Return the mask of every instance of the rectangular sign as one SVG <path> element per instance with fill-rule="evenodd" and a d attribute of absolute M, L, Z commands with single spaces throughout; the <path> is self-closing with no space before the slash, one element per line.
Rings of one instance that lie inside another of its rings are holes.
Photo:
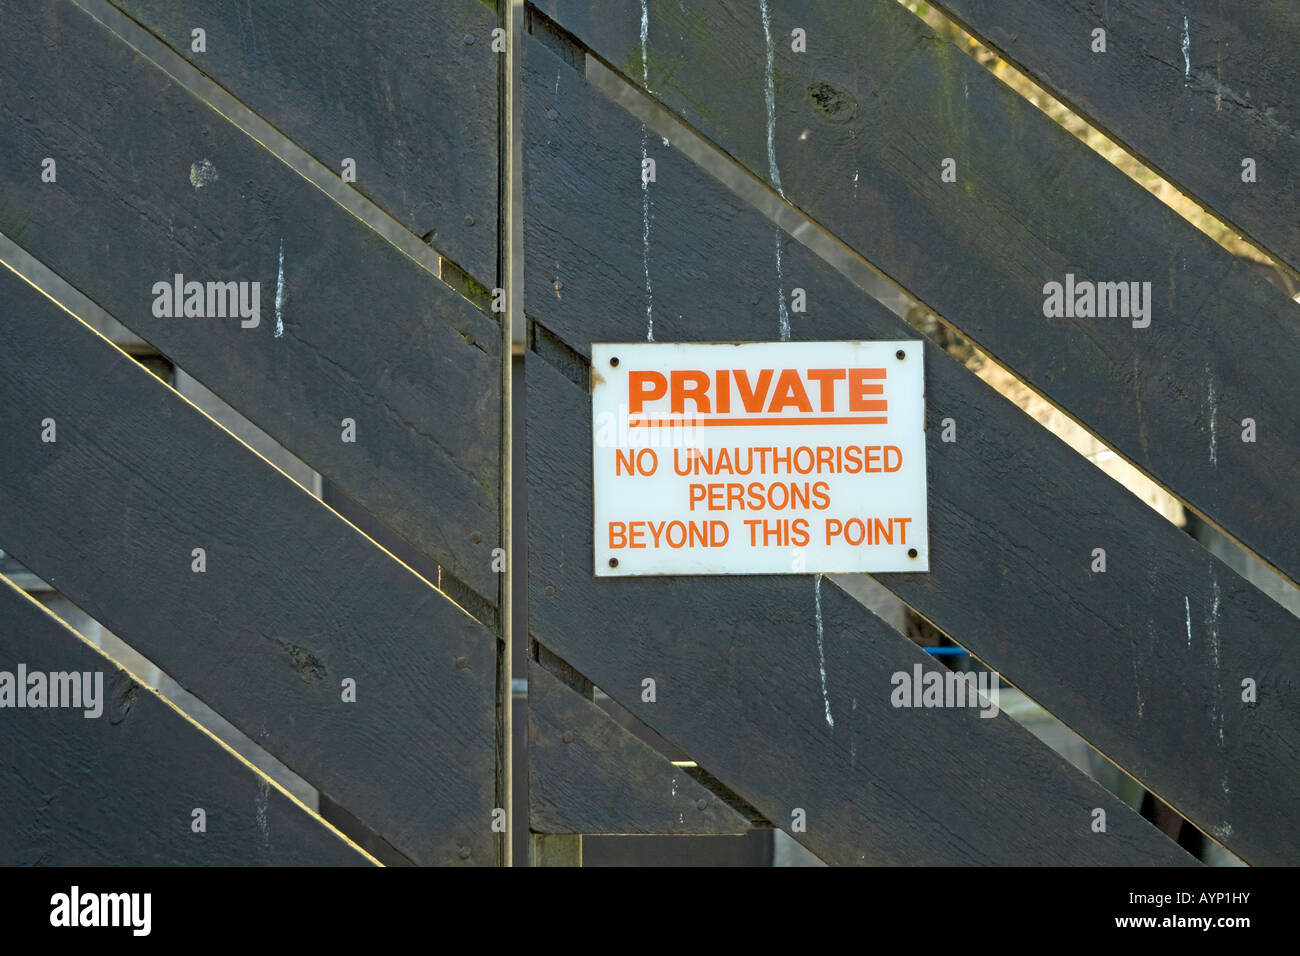
<path fill-rule="evenodd" d="M 595 575 L 607 576 L 929 571 L 922 341 L 917 340 L 716 344 L 592 344 L 592 379 Z"/>

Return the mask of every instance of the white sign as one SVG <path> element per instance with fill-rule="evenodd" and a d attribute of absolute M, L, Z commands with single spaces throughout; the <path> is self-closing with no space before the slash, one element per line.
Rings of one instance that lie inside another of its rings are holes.
<path fill-rule="evenodd" d="M 592 344 L 592 370 L 595 575 L 607 576 L 929 571 L 922 341 L 855 341 L 727 344 Z"/>

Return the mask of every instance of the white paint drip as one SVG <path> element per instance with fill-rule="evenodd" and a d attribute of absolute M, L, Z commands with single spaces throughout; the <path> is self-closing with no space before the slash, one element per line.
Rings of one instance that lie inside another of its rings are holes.
<path fill-rule="evenodd" d="M 829 703 L 825 665 L 824 639 L 820 592 L 821 576 L 817 575 L 814 579 L 815 585 L 815 609 L 821 683 L 827 725 L 833 729 L 834 723 L 831 713 Z"/>
<path fill-rule="evenodd" d="M 653 287 L 649 268 L 650 248 L 650 200 L 647 180 L 643 172 L 642 176 L 643 252 L 643 266 L 646 300 L 647 341 L 653 342 Z M 647 157 L 647 136 L 646 129 L 643 124 L 641 152 L 643 171 Z"/>
<path fill-rule="evenodd" d="M 653 342 L 653 287 L 649 269 L 650 247 L 650 210 L 651 206 L 645 169 L 648 156 L 648 131 L 643 123 L 641 146 L 643 241 L 643 267 L 646 297 L 647 341 Z M 648 0 L 641 0 L 641 11 L 640 36 L 643 82 L 644 89 L 650 92 L 648 81 L 648 58 L 647 54 L 649 21 L 648 12 Z"/>
<path fill-rule="evenodd" d="M 1185 15 L 1184 20 L 1184 27 L 1182 41 L 1182 51 L 1185 63 L 1185 80 L 1190 80 L 1190 59 L 1189 55 L 1190 47 L 1190 40 L 1188 19 Z"/>
<path fill-rule="evenodd" d="M 647 92 L 651 92 L 648 82 L 648 74 L 647 51 L 649 22 L 648 9 L 648 0 L 641 0 L 640 38 L 643 79 L 643 85 Z"/>
<path fill-rule="evenodd" d="M 1210 367 L 1206 365 L 1206 375 L 1209 382 L 1208 399 L 1208 413 L 1210 421 L 1210 442 L 1209 459 L 1211 464 L 1217 467 L 1217 402 L 1214 382 L 1211 373 Z"/>
<path fill-rule="evenodd" d="M 771 20 L 767 0 L 760 0 L 760 10 L 765 39 L 766 53 L 765 80 L 766 138 L 770 182 L 784 199 L 784 193 L 775 151 L 775 131 L 774 46 L 771 31 Z M 779 337 L 781 341 L 790 341 L 790 325 L 788 312 L 784 297 L 784 282 L 781 243 L 781 231 L 779 226 L 776 231 L 776 266 L 778 285 Z"/>
<path fill-rule="evenodd" d="M 269 840 L 269 825 L 267 816 L 269 791 L 269 782 L 263 778 L 259 780 L 256 802 L 256 822 L 264 844 Z"/>
<path fill-rule="evenodd" d="M 789 315 L 784 295 L 784 283 L 782 259 L 782 230 L 778 226 L 775 233 L 776 262 L 778 289 L 779 337 L 780 341 L 789 341 L 791 333 Z"/>
<path fill-rule="evenodd" d="M 1191 633 L 1190 610 L 1189 598 L 1185 595 L 1186 630 L 1187 634 L 1187 644 L 1189 648 L 1191 645 Z"/>
<path fill-rule="evenodd" d="M 675 798 L 677 791 L 675 778 L 673 778 L 671 788 L 671 795 Z"/>
<path fill-rule="evenodd" d="M 860 175 L 860 168 L 857 164 L 857 156 L 856 135 L 857 125 L 856 122 L 849 128 L 850 144 L 850 150 L 855 159 L 855 167 L 853 179 L 853 197 L 855 201 L 858 197 L 858 190 Z"/>
<path fill-rule="evenodd" d="M 1135 689 L 1137 701 L 1137 718 L 1141 719 L 1144 712 L 1144 699 L 1141 692 L 1140 685 L 1140 677 L 1138 669 L 1136 657 L 1132 660 L 1135 682 Z"/>
<path fill-rule="evenodd" d="M 1220 605 L 1220 587 L 1216 575 L 1212 582 L 1212 593 L 1213 597 L 1209 623 L 1209 634 L 1213 663 L 1215 691 L 1213 702 L 1212 714 L 1217 721 L 1219 743 L 1222 748 L 1224 742 L 1224 731 L 1225 713 L 1221 703 L 1222 691 L 1220 671 L 1221 651 L 1218 629 L 1218 621 Z"/>
<path fill-rule="evenodd" d="M 283 241 L 281 238 L 279 249 L 279 260 L 275 301 L 275 313 L 276 317 L 274 334 L 276 338 L 282 337 L 284 331 L 282 317 L 282 313 L 284 286 L 284 256 Z"/>
<path fill-rule="evenodd" d="M 774 82 L 774 49 L 770 26 L 770 14 L 766 0 L 759 0 L 766 45 L 765 89 L 767 148 L 769 167 L 769 179 L 780 195 L 784 198 L 784 194 L 775 153 L 775 105 Z"/>

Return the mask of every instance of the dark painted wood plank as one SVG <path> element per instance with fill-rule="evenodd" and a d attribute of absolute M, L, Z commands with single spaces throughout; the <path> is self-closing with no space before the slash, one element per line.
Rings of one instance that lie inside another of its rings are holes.
<path fill-rule="evenodd" d="M 20 561 L 399 850 L 419 863 L 495 863 L 497 842 L 490 830 L 494 783 L 496 641 L 487 629 L 183 400 L 146 370 L 7 270 L 0 270 L 0 383 L 0 542 Z M 57 441 L 45 444 L 41 437 L 44 419 L 54 419 Z M 356 681 L 356 701 L 343 702 L 341 687 L 347 677 Z M 193 548 L 205 548 L 205 572 L 192 571 Z"/>
<path fill-rule="evenodd" d="M 993 667 L 1201 827 L 1251 862 L 1296 862 L 1300 848 L 1300 802 L 1292 782 L 1300 776 L 1300 669 L 1292 650 L 1300 636 L 1299 622 L 939 349 L 926 343 L 926 375 L 931 573 L 880 575 L 878 580 Z M 637 176 L 641 125 L 593 91 L 545 50 L 530 42 L 525 83 L 526 260 L 528 289 L 552 289 L 529 297 L 540 351 L 556 336 L 579 354 L 592 342 L 643 340 L 646 330 L 641 190 Z M 907 338 L 913 330 L 673 150 L 660 148 L 648 261 L 653 282 L 656 338 L 666 341 L 772 340 L 778 330 L 777 287 L 806 289 L 809 312 L 789 315 L 793 339 Z M 591 518 L 585 484 L 564 494 L 587 508 L 551 547 L 562 549 L 572 574 L 590 574 Z M 585 424 L 560 439 L 590 482 L 590 414 Z M 529 602 L 534 609 L 587 598 L 535 592 Z M 1241 681 L 1249 676 L 1262 688 L 1257 704 L 1241 702 Z M 660 631 L 649 603 L 628 621 Z M 1091 574 L 1092 549 L 1107 551 L 1108 573 Z M 939 440 L 948 418 L 956 424 L 956 442 Z M 530 491 L 531 510 L 556 495 Z M 533 541 L 552 535 L 533 518 Z M 782 249 L 782 276 L 774 264 L 777 239 Z M 611 604 L 607 621 L 625 619 Z"/>
<path fill-rule="evenodd" d="M 66 0 L 9 16 L 0 41 L 0 129 L 0 230 L 218 394 L 391 527 L 495 604 L 499 584 L 490 559 L 499 537 L 499 326 L 387 243 Z M 244 329 L 239 319 L 155 318 L 153 285 L 178 273 L 193 281 L 260 281 L 260 324 Z M 275 302 L 283 249 L 282 335 L 278 335 Z M 41 183 L 42 157 L 57 160 L 57 182 Z M 341 442 L 343 418 L 356 421 L 356 443 Z"/>
<path fill-rule="evenodd" d="M 222 0 L 110 0 L 339 175 L 344 157 L 356 160 L 356 188 L 421 237 L 432 231 L 431 243 L 490 288 L 497 272 L 497 164 L 498 72 L 502 55 L 492 52 L 491 32 L 497 25 L 497 13 L 481 0 L 371 0 L 361 4 L 339 0 L 313 3 L 308 12 L 297 6 Z M 206 30 L 206 53 L 192 52 L 192 29 Z"/>
<path fill-rule="evenodd" d="M 1291 399 L 1292 382 L 1300 381 L 1300 340 L 1293 334 L 1300 308 L 1252 268 L 1213 242 L 892 0 L 847 5 L 826 0 L 795 0 L 770 6 L 773 55 L 772 167 L 769 157 L 764 28 L 757 3 L 723 0 L 708 8 L 651 3 L 647 46 L 649 87 L 666 104 L 921 300 L 1120 452 L 1299 583 L 1300 541 L 1277 516 L 1300 512 L 1300 410 Z M 549 0 L 561 23 L 637 82 L 641 80 L 639 1 Z M 1044 318 L 1044 286 L 1071 273 L 1092 282 L 1151 282 L 1151 325 L 1134 329 L 1130 319 Z M 810 39 L 807 53 L 791 52 L 790 31 L 799 26 Z M 1257 422 L 1258 442 L 1243 443 L 1241 422 L 1250 417 Z M 944 158 L 957 160 L 957 183 L 941 181 Z M 649 152 L 659 158 L 664 148 L 651 136 Z M 661 178 L 655 199 L 673 187 Z"/>
<path fill-rule="evenodd" d="M 1171 0 L 1116 0 L 1099 9 L 1084 0 L 1043 3 L 1032 0 L 938 0 L 934 3 L 974 35 L 1191 194 L 1291 266 L 1300 268 L 1300 99 L 1300 74 L 1294 52 L 1300 45 L 1300 8 L 1293 4 L 1178 2 Z M 1242 182 L 1242 159 L 1248 157 L 1257 161 L 1257 183 Z M 1092 32 L 1105 28 L 1107 49 L 1103 55 L 1092 52 Z"/>
<path fill-rule="evenodd" d="M 543 642 L 653 728 L 687 749 L 697 763 L 829 864 L 1171 865 L 1195 861 L 1137 814 L 1064 762 L 1003 713 L 989 720 L 973 708 L 900 709 L 891 704 L 893 673 L 938 667 L 927 655 L 827 580 L 818 585 L 810 576 L 603 579 L 592 576 L 590 456 L 583 450 L 591 427 L 589 395 L 543 361 L 528 362 L 528 477 L 530 501 L 530 630 Z M 1103 835 L 1090 830 L 1093 808 L 1105 809 L 1108 829 Z M 656 702 L 640 702 L 641 681 L 656 679 Z M 806 831 L 795 828 L 796 811 L 804 811 Z"/>
<path fill-rule="evenodd" d="M 367 865 L 371 862 L 342 836 L 211 737 L 9 581 L 0 576 L 0 669 L 14 676 L 20 663 L 28 672 L 91 674 L 90 688 L 100 687 L 92 717 L 82 708 L 7 709 L 0 712 L 5 728 L 0 745 L 0 862 L 6 865 L 100 866 L 141 865 Z M 204 810 L 206 831 L 193 833 L 194 809 Z"/>
<path fill-rule="evenodd" d="M 749 821 L 614 720 L 536 663 L 530 662 L 528 682 L 530 828 L 538 832 L 590 834 L 741 834 L 750 829 Z"/>

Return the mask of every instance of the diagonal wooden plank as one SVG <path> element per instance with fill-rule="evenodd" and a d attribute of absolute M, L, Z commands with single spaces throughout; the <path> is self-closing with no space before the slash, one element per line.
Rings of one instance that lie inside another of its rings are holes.
<path fill-rule="evenodd" d="M 72 698 L 80 708 L 8 709 L 0 712 L 5 728 L 0 747 L 0 858 L 5 865 L 103 866 L 138 865 L 366 865 L 374 861 L 348 840 L 123 669 L 7 579 L 0 576 L 0 669 L 15 680 L 20 664 L 28 677 L 39 672 L 50 694 L 49 674 L 88 675 L 95 706 L 87 710 L 87 698 Z M 194 832 L 194 809 L 203 809 L 203 832 Z"/>
<path fill-rule="evenodd" d="M 880 575 L 879 581 L 993 667 L 1205 830 L 1253 863 L 1286 863 L 1300 858 L 1300 806 L 1292 782 L 1300 773 L 1300 708 L 1291 689 L 1300 685 L 1300 668 L 1290 650 L 1300 638 L 1300 623 L 948 356 L 927 342 L 926 373 L 931 562 L 929 575 Z M 776 339 L 779 290 L 805 289 L 809 312 L 788 315 L 793 339 L 906 338 L 912 329 L 672 149 L 658 148 L 658 188 L 652 193 L 650 245 L 644 246 L 642 193 L 636 172 L 643 134 L 639 123 L 597 94 L 547 51 L 531 43 L 525 77 L 526 277 L 531 294 L 538 352 L 558 363 L 568 355 L 575 379 L 585 381 L 589 342 L 641 339 L 646 333 L 646 301 L 641 295 L 647 261 L 651 273 L 656 338 L 667 342 Z M 590 512 L 568 529 L 565 563 L 590 575 Z M 589 417 L 585 432 L 574 431 L 561 439 L 578 458 L 591 440 Z M 1108 572 L 1092 574 L 1093 548 L 1107 551 Z M 1242 680 L 1259 684 L 1258 702 L 1242 702 Z M 956 427 L 955 442 L 941 440 L 948 419 Z M 564 598 L 531 596 L 533 609 Z M 654 614 L 647 608 L 629 620 L 650 623 Z"/>
<path fill-rule="evenodd" d="M 667 3 L 649 5 L 646 73 L 641 68 L 639 1 L 548 0 L 543 8 L 635 83 L 646 81 L 656 97 L 1073 417 L 1293 580 L 1300 581 L 1300 541 L 1276 516 L 1300 511 L 1300 411 L 1290 399 L 1290 383 L 1300 379 L 1300 342 L 1294 334 L 1298 306 L 1250 267 L 1209 239 L 892 0 L 846 5 L 825 0 L 797 0 L 768 6 L 746 0 L 721 0 L 707 10 Z M 1066 284 L 1068 275 L 1089 283 L 1138 283 L 1150 326 L 1133 328 L 1142 318 L 1045 317 L 1048 283 Z M 792 52 L 791 31 L 807 30 L 807 53 Z M 944 160 L 956 161 L 956 182 L 943 181 Z M 1242 441 L 1246 418 L 1255 421 L 1257 441 Z M 653 158 L 664 153 L 652 137 Z"/>
<path fill-rule="evenodd" d="M 308 16 L 294 5 L 254 4 L 233 0 L 111 0 L 120 8 L 340 175 L 344 158 L 355 160 L 355 188 L 423 237 L 486 285 L 492 286 L 497 261 L 497 83 L 500 55 L 491 48 L 497 13 L 481 0 L 385 0 L 360 4 L 336 0 L 314 3 Z M 204 29 L 205 51 L 193 51 L 193 29 Z"/>
<path fill-rule="evenodd" d="M 135 362 L 6 269 L 0 272 L 0 373 L 5 399 L 0 406 L 0 537 L 8 551 L 318 789 L 418 863 L 492 864 L 498 851 L 490 822 L 494 790 L 496 641 L 485 627 L 240 443 Z M 355 702 L 344 701 L 344 680 L 355 680 Z M 195 548 L 204 548 L 202 574 L 195 571 Z"/>
<path fill-rule="evenodd" d="M 1300 179 L 1293 174 L 1300 161 L 1300 93 L 1294 51 L 1300 44 L 1300 9 L 1293 4 L 1189 3 L 1170 0 L 1117 0 L 1100 9 L 1081 0 L 1045 4 L 1028 0 L 938 0 L 934 3 L 974 35 L 1162 173 L 1293 267 L 1300 270 Z M 1242 180 L 1244 158 L 1255 160 L 1256 180 Z M 1094 30 L 1105 30 L 1106 52 L 1094 52 Z"/>
<path fill-rule="evenodd" d="M 604 711 L 566 686 L 535 662 L 530 662 L 528 679 L 530 827 L 538 832 L 592 834 L 743 834 L 750 829 L 750 822 L 707 789 L 608 716 Z"/>
<path fill-rule="evenodd" d="M 1007 716 L 983 719 L 974 708 L 899 709 L 891 705 L 892 674 L 937 666 L 919 649 L 829 582 L 800 577 L 596 579 L 592 574 L 590 456 L 583 451 L 590 428 L 589 395 L 544 362 L 528 362 L 528 470 L 530 513 L 530 628 L 540 640 L 662 735 L 682 746 L 710 773 L 827 862 L 838 864 L 1191 864 L 1195 861 L 1121 802 L 1066 764 Z M 1095 834 L 1089 827 L 1095 807 L 1106 811 L 1107 831 Z M 656 680 L 656 702 L 641 703 L 642 679 Z M 806 831 L 794 823 L 802 809 Z"/>
<path fill-rule="evenodd" d="M 499 536 L 499 326 L 412 262 L 66 0 L 13 6 L 0 39 L 0 129 L 0 230 L 140 335 L 416 546 L 495 604 L 499 584 L 491 561 Z M 237 319 L 155 316 L 155 283 L 171 283 L 179 273 L 189 282 L 260 282 L 260 317 L 254 328 Z M 41 182 L 42 158 L 55 158 L 57 181 Z M 356 421 L 355 442 L 342 441 L 344 417 Z"/>

